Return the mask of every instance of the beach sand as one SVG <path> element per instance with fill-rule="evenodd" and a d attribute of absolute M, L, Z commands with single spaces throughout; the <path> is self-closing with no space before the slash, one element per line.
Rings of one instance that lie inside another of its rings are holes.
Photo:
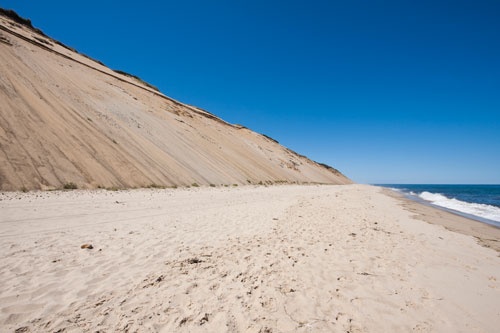
<path fill-rule="evenodd" d="M 474 220 L 440 209 L 418 203 L 406 197 L 400 193 L 397 193 L 388 189 L 384 189 L 384 193 L 400 200 L 405 209 L 415 213 L 417 218 L 427 222 L 444 226 L 446 229 L 475 237 L 480 244 L 500 252 L 500 228 L 481 222 Z"/>
<path fill-rule="evenodd" d="M 498 229 L 406 200 L 381 188 L 366 185 L 324 186 L 285 185 L 268 187 L 260 186 L 176 189 L 144 189 L 121 191 L 89 191 L 0 193 L 0 245 L 2 249 L 0 268 L 0 331 L 37 332 L 61 331 L 70 332 L 153 331 L 236 332 L 397 332 L 410 331 L 469 332 L 496 332 L 500 326 L 500 260 L 498 251 Z M 474 238 L 468 232 L 486 232 Z"/>

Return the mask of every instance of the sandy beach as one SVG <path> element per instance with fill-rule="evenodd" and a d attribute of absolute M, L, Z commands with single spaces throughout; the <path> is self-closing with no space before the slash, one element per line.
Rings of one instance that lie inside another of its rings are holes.
<path fill-rule="evenodd" d="M 0 244 L 3 249 L 0 268 L 0 332 L 108 332 L 112 331 L 151 332 L 193 331 L 198 332 L 402 332 L 406 331 L 439 332 L 495 332 L 500 326 L 500 259 L 495 246 L 500 239 L 497 229 L 391 195 L 386 189 L 366 185 L 320 186 L 286 185 L 176 189 L 144 189 L 120 191 L 69 191 L 17 193 L 9 192 L 0 194 Z M 480 242 L 464 230 L 452 232 L 453 223 L 484 227 L 489 243 Z M 446 229 L 438 221 L 447 221 Z"/>

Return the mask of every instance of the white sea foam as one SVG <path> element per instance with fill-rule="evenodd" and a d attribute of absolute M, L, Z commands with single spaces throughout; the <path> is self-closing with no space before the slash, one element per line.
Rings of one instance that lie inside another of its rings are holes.
<path fill-rule="evenodd" d="M 500 222 L 500 208 L 493 206 L 484 204 L 472 203 L 461 201 L 454 198 L 449 198 L 441 194 L 437 193 L 432 193 L 424 191 L 418 195 L 421 199 L 423 199 L 435 205 L 458 211 L 464 213 L 473 215 L 487 219 L 495 221 Z"/>

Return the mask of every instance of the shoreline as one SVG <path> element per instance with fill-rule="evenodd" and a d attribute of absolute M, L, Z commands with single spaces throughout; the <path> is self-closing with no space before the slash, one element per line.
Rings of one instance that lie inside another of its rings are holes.
<path fill-rule="evenodd" d="M 397 185 L 399 184 L 393 185 L 373 185 L 376 186 L 380 186 L 391 190 L 397 193 L 401 194 L 408 199 L 429 206 L 442 210 L 444 210 L 453 214 L 457 215 L 491 225 L 500 228 L 500 221 L 495 220 L 484 217 L 470 213 L 463 212 L 463 211 L 439 205 L 427 200 L 422 198 L 418 195 L 414 193 L 408 193 L 403 191 L 399 188 L 393 186 Z M 495 208 L 499 208 L 487 203 L 483 203 L 464 201 L 462 200 L 463 203 L 468 204 L 486 205 Z M 442 195 L 441 193 L 433 193 L 435 194 Z M 493 186 L 500 186 L 498 185 L 490 185 Z"/>
<path fill-rule="evenodd" d="M 500 252 L 500 228 L 490 224 L 452 212 L 444 208 L 440 208 L 413 200 L 398 192 L 382 186 L 376 186 L 382 189 L 383 193 L 400 201 L 402 206 L 409 211 L 415 214 L 416 218 L 432 224 L 440 225 L 451 231 L 474 237 L 480 245 Z"/>

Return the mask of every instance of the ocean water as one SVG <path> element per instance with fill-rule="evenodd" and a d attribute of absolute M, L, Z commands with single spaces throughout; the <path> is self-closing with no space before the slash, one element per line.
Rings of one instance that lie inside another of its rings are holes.
<path fill-rule="evenodd" d="M 380 184 L 380 186 L 387 187 L 404 194 L 411 199 L 426 203 L 471 218 L 500 227 L 500 185 L 421 185 L 399 184 Z"/>

